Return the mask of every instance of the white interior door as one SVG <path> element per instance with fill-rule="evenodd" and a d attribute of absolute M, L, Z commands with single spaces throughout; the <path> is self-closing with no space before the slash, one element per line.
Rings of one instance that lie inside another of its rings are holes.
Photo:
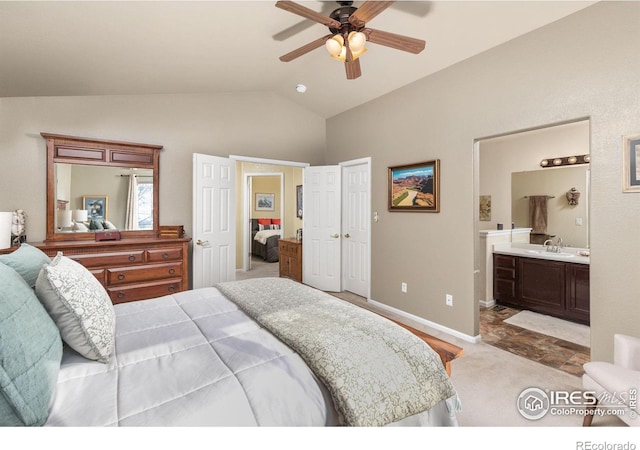
<path fill-rule="evenodd" d="M 193 158 L 193 269 L 193 288 L 212 286 L 219 282 L 235 280 L 236 227 L 235 220 L 235 161 L 230 159 L 208 155 L 194 153 Z"/>
<path fill-rule="evenodd" d="M 343 170 L 342 175 L 343 191 L 342 200 L 342 256 L 343 273 L 342 286 L 343 290 L 349 291 L 368 299 L 369 291 L 370 259 L 369 254 L 370 230 L 370 200 L 369 196 L 370 188 L 370 162 L 367 160 L 341 163 Z"/>
<path fill-rule="evenodd" d="M 340 292 L 341 286 L 341 166 L 329 166 L 315 167 L 311 166 L 304 169 L 304 185 L 303 218 L 304 222 L 303 247 L 303 283 L 324 291 Z"/>

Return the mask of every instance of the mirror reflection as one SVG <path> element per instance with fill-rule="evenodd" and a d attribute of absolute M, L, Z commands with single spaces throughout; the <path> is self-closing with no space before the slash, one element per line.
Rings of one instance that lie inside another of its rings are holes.
<path fill-rule="evenodd" d="M 153 169 L 147 169 L 55 163 L 55 196 L 56 202 L 55 233 L 65 233 L 98 231 L 103 229 L 132 230 L 153 230 Z"/>
<path fill-rule="evenodd" d="M 557 236 L 562 238 L 566 246 L 583 248 L 587 248 L 589 244 L 588 227 L 588 208 L 589 196 L 588 187 L 589 165 L 584 165 L 577 166 L 518 172 L 512 173 L 511 188 L 511 197 L 512 205 L 511 217 L 516 227 L 532 227 L 531 242 L 541 244 L 546 240 Z"/>

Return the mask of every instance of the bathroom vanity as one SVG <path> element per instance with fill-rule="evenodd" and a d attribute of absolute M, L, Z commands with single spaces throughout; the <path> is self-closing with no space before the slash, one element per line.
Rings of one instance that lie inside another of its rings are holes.
<path fill-rule="evenodd" d="M 559 252 L 548 252 L 543 245 L 527 244 L 500 244 L 494 246 L 493 255 L 494 274 L 493 278 L 494 298 L 497 304 L 533 311 L 588 325 L 590 317 L 589 298 L 589 257 L 583 255 L 586 249 L 564 248 Z"/>

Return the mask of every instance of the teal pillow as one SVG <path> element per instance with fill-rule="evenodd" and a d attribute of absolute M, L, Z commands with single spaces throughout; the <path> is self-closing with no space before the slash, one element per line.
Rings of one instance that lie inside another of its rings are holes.
<path fill-rule="evenodd" d="M 32 289 L 34 287 L 42 266 L 51 262 L 51 259 L 43 252 L 39 249 L 24 242 L 19 248 L 10 254 L 0 255 L 0 262 L 14 269 L 27 283 Z"/>
<path fill-rule="evenodd" d="M 90 222 L 89 229 L 92 230 L 103 230 L 104 228 L 104 227 L 101 220 L 91 220 Z"/>
<path fill-rule="evenodd" d="M 34 290 L 30 288 L 16 271 L 0 263 L 0 426 L 42 426 L 48 418 L 50 401 L 56 386 L 62 355 L 62 341 L 57 327 L 37 298 Z"/>

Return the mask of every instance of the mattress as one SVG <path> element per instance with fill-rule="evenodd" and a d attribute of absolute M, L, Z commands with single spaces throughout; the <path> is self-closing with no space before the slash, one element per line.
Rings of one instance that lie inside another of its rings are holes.
<path fill-rule="evenodd" d="M 65 348 L 56 391 L 52 399 L 47 426 L 329 426 L 343 423 L 326 388 L 298 354 L 241 311 L 215 288 L 202 288 L 159 298 L 115 305 L 116 317 L 115 351 L 107 365 L 86 359 L 69 348 Z M 456 425 L 454 398 L 441 402 L 431 409 L 390 425 L 433 426 Z"/>

